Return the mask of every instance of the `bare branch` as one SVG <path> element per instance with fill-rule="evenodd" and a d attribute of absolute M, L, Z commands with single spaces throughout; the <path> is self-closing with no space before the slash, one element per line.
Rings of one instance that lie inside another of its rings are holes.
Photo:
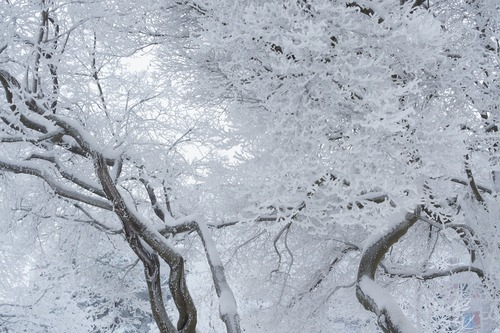
<path fill-rule="evenodd" d="M 282 228 L 274 238 L 273 241 L 274 250 L 278 256 L 278 267 L 271 272 L 272 273 L 279 272 L 282 261 L 282 255 L 277 246 L 277 243 L 282 236 L 282 235 L 288 231 L 292 224 L 291 220 L 284 226 Z M 286 247 L 289 254 L 291 254 L 290 250 Z M 293 254 L 292 257 L 293 259 Z"/>
<path fill-rule="evenodd" d="M 129 228 L 133 231 L 133 235 L 138 234 L 170 267 L 169 288 L 179 313 L 177 329 L 183 332 L 190 333 L 194 333 L 197 321 L 196 314 L 196 309 L 186 284 L 184 266 L 184 260 L 181 256 L 158 231 L 154 230 L 149 224 L 141 220 L 139 216 L 135 214 L 134 210 L 130 209 L 113 182 L 108 170 L 104 156 L 92 148 L 85 138 L 77 133 L 74 133 L 81 145 L 91 152 L 95 167 L 96 173 L 108 198 L 113 202 L 114 211 L 123 223 L 125 229 Z M 152 294 L 150 289 L 150 296 L 158 294 Z"/>
<path fill-rule="evenodd" d="M 97 36 L 96 32 L 94 32 L 93 37 L 93 49 L 91 54 L 92 58 L 91 66 L 92 68 L 92 77 L 93 77 L 98 89 L 99 93 L 99 97 L 101 101 L 103 109 L 105 113 L 107 118 L 110 119 L 110 116 L 108 110 L 106 101 L 105 101 L 103 89 L 98 75 L 99 71 L 97 68 L 96 63 L 97 38 Z"/>
<path fill-rule="evenodd" d="M 146 179 L 142 178 L 138 179 L 144 186 L 147 192 L 152 206 L 155 213 L 160 219 L 160 220 L 165 221 L 165 214 L 164 212 L 159 205 L 158 201 L 153 188 L 152 188 L 150 184 Z"/>

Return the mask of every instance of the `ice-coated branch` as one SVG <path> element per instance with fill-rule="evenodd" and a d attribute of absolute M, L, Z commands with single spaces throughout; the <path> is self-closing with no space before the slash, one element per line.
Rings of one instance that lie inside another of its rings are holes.
<path fill-rule="evenodd" d="M 139 180 L 144 186 L 150 199 L 151 205 L 155 213 L 160 220 L 165 221 L 166 215 L 160 204 L 157 199 L 157 197 L 152 186 L 151 185 L 146 179 L 141 177 Z"/>
<path fill-rule="evenodd" d="M 476 250 L 482 251 L 482 245 L 480 240 L 478 239 L 477 234 L 472 227 L 464 224 L 448 223 L 439 223 L 431 220 L 422 216 L 421 215 L 420 219 L 425 222 L 441 230 L 447 228 L 453 229 L 459 236 L 469 252 L 471 258 L 471 262 L 476 262 Z"/>
<path fill-rule="evenodd" d="M 378 318 L 378 323 L 381 329 L 386 333 L 416 333 L 417 331 L 413 325 L 406 317 L 393 298 L 380 286 L 375 281 L 375 272 L 381 261 L 387 252 L 417 221 L 419 217 L 419 207 L 413 212 L 409 213 L 405 211 L 396 214 L 389 219 L 388 226 L 383 230 L 369 239 L 362 253 L 359 265 L 357 277 L 356 295 L 360 303 L 368 310 L 374 313 Z"/>
<path fill-rule="evenodd" d="M 360 251 L 360 248 L 356 245 L 350 243 L 346 243 L 345 247 L 343 247 L 340 253 L 336 254 L 333 259 L 329 262 L 327 267 L 317 272 L 313 278 L 308 284 L 305 288 L 305 290 L 299 293 L 297 297 L 290 303 L 289 307 L 291 307 L 299 301 L 304 298 L 305 295 L 312 292 L 320 287 L 327 278 L 328 276 L 337 265 L 339 263 L 352 251 Z M 350 286 L 355 285 L 355 282 L 351 285 Z M 332 294 L 338 289 L 336 289 Z"/>
<path fill-rule="evenodd" d="M 210 232 L 203 218 L 199 216 L 196 220 L 198 233 L 202 241 L 211 271 L 213 280 L 217 295 L 219 298 L 219 306 L 220 316 L 226 327 L 227 333 L 241 333 L 239 313 L 238 315 L 236 300 L 232 291 L 227 281 L 223 265 Z"/>

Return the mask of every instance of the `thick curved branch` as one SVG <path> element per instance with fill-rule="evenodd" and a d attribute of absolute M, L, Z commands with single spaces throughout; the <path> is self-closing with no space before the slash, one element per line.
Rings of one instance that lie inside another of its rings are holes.
<path fill-rule="evenodd" d="M 381 261 L 389 249 L 417 222 L 419 215 L 419 207 L 414 212 L 410 213 L 404 212 L 394 215 L 389 222 L 388 226 L 379 234 L 372 237 L 365 246 L 361 258 L 359 265 L 357 278 L 356 295 L 360 303 L 368 310 L 377 315 L 380 328 L 386 333 L 416 333 L 417 331 L 411 323 L 402 312 L 400 308 L 394 300 L 387 295 L 387 291 L 385 290 L 375 282 L 375 272 Z"/>
<path fill-rule="evenodd" d="M 136 254 L 143 264 L 146 281 L 148 289 L 150 303 L 154 319 L 161 333 L 178 333 L 167 314 L 163 300 L 161 285 L 160 268 L 160 262 L 157 254 L 149 250 L 145 247 L 136 231 L 132 229 L 130 225 L 124 224 L 125 235 L 128 243 L 132 249 Z"/>

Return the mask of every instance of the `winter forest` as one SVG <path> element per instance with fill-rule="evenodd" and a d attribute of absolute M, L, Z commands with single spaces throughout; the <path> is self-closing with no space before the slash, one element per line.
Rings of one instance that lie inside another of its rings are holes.
<path fill-rule="evenodd" d="M 150 333 L 424 333 L 443 332 L 500 333 L 500 1 L 496 0 L 159 0 L 0 0 L 0 332 Z"/>

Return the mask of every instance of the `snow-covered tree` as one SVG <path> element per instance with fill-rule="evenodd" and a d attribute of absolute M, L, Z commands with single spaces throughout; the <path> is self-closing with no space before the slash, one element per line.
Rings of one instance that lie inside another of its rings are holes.
<path fill-rule="evenodd" d="M 8 329 L 38 331 L 108 331 L 116 329 L 134 331 L 150 325 L 149 311 L 161 332 L 195 332 L 198 311 L 187 286 L 182 243 L 188 232 L 196 231 L 203 243 L 217 293 L 221 301 L 220 315 L 230 333 L 240 331 L 235 301 L 209 231 L 202 216 L 192 207 L 186 212 L 188 199 L 172 205 L 170 198 L 189 194 L 176 186 L 188 183 L 195 173 L 182 152 L 182 146 L 205 120 L 202 115 L 170 105 L 168 79 L 138 72 L 132 58 L 156 43 L 150 29 L 150 11 L 162 11 L 167 4 L 119 2 L 6 1 L 1 4 L 2 21 L 0 80 L 4 96 L 1 106 L 0 169 L 2 173 L 2 194 L 11 200 L 5 202 L 7 232 L 2 236 L 13 239 L 4 246 L 14 248 L 2 261 L 7 277 L 6 283 L 15 291 L 2 293 L 2 324 Z M 144 269 L 141 291 L 133 290 L 139 287 L 137 274 L 129 275 L 139 260 Z M 160 273 L 161 260 L 169 266 L 166 277 Z M 17 295 L 23 287 L 31 287 L 29 297 Z M 23 265 L 15 270 L 17 250 Z M 64 311 L 73 319 L 57 320 Z M 142 302 L 148 298 L 151 304 L 148 312 Z M 52 304 L 45 312 L 41 304 Z"/>
<path fill-rule="evenodd" d="M 484 319 L 498 321 L 498 208 L 495 186 L 498 137 L 497 133 L 499 44 L 498 39 L 498 4 L 493 1 L 256 1 L 222 1 L 197 2 L 192 12 L 198 23 L 186 45 L 183 61 L 190 60 L 192 84 L 185 94 L 186 98 L 217 102 L 224 111 L 227 141 L 234 143 L 232 167 L 212 175 L 213 193 L 219 193 L 224 209 L 215 209 L 214 217 L 230 223 L 254 221 L 255 228 L 270 234 L 278 267 L 262 266 L 272 276 L 263 278 L 275 292 L 269 295 L 274 321 L 281 305 L 284 322 L 295 319 L 302 330 L 321 330 L 342 317 L 352 320 L 353 310 L 345 311 L 345 292 L 334 301 L 333 295 L 348 288 L 364 307 L 376 315 L 379 328 L 385 332 L 439 331 L 457 327 L 461 311 L 467 308 L 459 291 L 443 293 L 442 280 L 450 284 L 464 276 L 478 283 L 484 298 L 492 301 L 491 311 Z M 227 201 L 227 192 L 235 200 Z"/>
<path fill-rule="evenodd" d="M 482 313 L 483 327 L 499 322 L 500 255 L 498 225 L 498 134 L 499 6 L 495 0 L 409 1 L 388 0 L 372 1 L 308 0 L 286 1 L 91 1 L 65 2 L 45 1 L 4 1 L 0 6 L 0 80 L 5 98 L 0 101 L 0 161 L 2 205 L 1 265 L 0 326 L 8 331 L 153 331 L 151 316 L 161 332 L 220 331 L 225 324 L 227 332 L 314 332 L 331 331 L 436 332 L 459 331 L 468 325 L 461 315 L 470 310 L 472 292 L 489 301 L 489 314 Z M 239 316 L 225 269 L 238 297 Z M 151 63 L 145 72 L 138 68 L 138 59 Z M 212 320 L 219 315 L 224 324 Z"/>

